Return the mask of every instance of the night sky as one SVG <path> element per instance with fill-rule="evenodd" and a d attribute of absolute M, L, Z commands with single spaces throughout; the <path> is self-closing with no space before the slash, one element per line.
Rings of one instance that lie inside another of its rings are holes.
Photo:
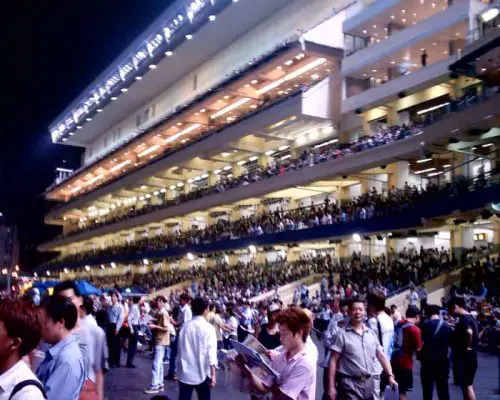
<path fill-rule="evenodd" d="M 25 269 L 34 266 L 47 256 L 36 252 L 36 246 L 60 232 L 58 227 L 44 227 L 43 216 L 46 207 L 41 194 L 54 180 L 56 166 L 78 167 L 82 151 L 72 147 L 52 144 L 47 126 L 116 57 L 165 9 L 172 0 L 59 0 L 37 1 L 21 0 L 9 3 L 9 8 L 4 10 L 0 33 L 0 209 L 8 223 L 19 226 L 21 246 L 21 267 Z"/>

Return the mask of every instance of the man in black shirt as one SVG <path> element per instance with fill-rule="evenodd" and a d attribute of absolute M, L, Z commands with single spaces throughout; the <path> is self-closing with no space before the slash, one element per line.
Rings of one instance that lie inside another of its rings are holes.
<path fill-rule="evenodd" d="M 477 323 L 474 317 L 466 310 L 464 298 L 458 297 L 453 297 L 448 304 L 448 310 L 450 314 L 458 317 L 453 336 L 452 344 L 453 350 L 453 363 L 458 375 L 457 376 L 458 383 L 462 390 L 464 400 L 476 400 L 473 384 L 474 379 L 477 369 L 477 348 L 479 339 Z"/>
<path fill-rule="evenodd" d="M 433 390 L 435 384 L 439 400 L 450 400 L 448 382 L 449 366 L 448 351 L 450 346 L 453 331 L 449 324 L 444 321 L 440 317 L 440 307 L 436 305 L 428 305 L 427 310 L 429 317 L 421 326 L 423 346 L 419 355 L 421 366 L 421 380 L 424 400 L 432 400 L 433 396 Z"/>

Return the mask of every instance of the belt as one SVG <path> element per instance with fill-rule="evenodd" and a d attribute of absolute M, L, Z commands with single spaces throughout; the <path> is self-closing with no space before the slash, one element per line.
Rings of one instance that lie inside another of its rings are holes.
<path fill-rule="evenodd" d="M 373 376 L 371 375 L 365 375 L 357 376 L 340 373 L 337 374 L 342 378 L 345 378 L 358 381 L 364 381 L 369 379 Z"/>

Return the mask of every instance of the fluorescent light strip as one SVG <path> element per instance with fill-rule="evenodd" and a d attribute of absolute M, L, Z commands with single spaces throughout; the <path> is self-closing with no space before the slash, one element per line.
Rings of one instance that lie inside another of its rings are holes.
<path fill-rule="evenodd" d="M 314 148 L 321 148 L 330 144 L 332 144 L 338 142 L 338 139 L 333 139 L 331 140 L 314 146 Z"/>
<path fill-rule="evenodd" d="M 443 171 L 440 171 L 438 172 L 429 173 L 428 176 L 429 177 L 431 177 L 443 174 Z"/>
<path fill-rule="evenodd" d="M 489 147 L 494 146 L 494 143 L 488 143 L 481 146 L 481 147 L 485 148 Z"/>
<path fill-rule="evenodd" d="M 325 58 L 320 58 L 292 72 L 280 79 L 258 90 L 258 94 L 263 94 L 269 91 L 278 87 L 283 83 L 293 79 L 325 63 L 328 60 Z"/>
<path fill-rule="evenodd" d="M 417 114 L 417 115 L 421 115 L 431 111 L 433 111 L 446 106 L 450 104 L 451 103 L 448 102 L 435 106 L 422 110 L 418 111 Z"/>
<path fill-rule="evenodd" d="M 100 174 L 92 178 L 86 182 L 86 185 L 90 185 L 94 183 L 100 179 L 104 177 L 102 176 L 104 175 Z"/>
<path fill-rule="evenodd" d="M 415 174 L 422 174 L 428 172 L 434 171 L 437 169 L 434 167 L 426 169 L 423 170 L 417 171 L 416 170 Z"/>
<path fill-rule="evenodd" d="M 165 140 L 164 144 L 168 144 L 174 141 L 180 137 L 197 129 L 202 126 L 201 125 L 201 124 L 196 123 L 198 124 L 194 124 L 189 127 L 184 129 L 173 135 L 169 137 Z"/>
<path fill-rule="evenodd" d="M 129 160 L 126 160 L 124 161 L 110 169 L 110 172 L 114 172 L 118 170 L 131 163 L 133 161 Z"/>
<path fill-rule="evenodd" d="M 77 186 L 73 188 L 70 192 L 72 194 L 77 192 L 81 190 L 81 187 L 79 186 Z"/>
<path fill-rule="evenodd" d="M 216 114 L 211 115 L 211 119 L 214 119 L 226 114 L 231 111 L 245 104 L 251 100 L 250 98 L 243 98 L 239 100 L 215 113 Z"/>
<path fill-rule="evenodd" d="M 420 164 L 428 162 L 432 160 L 432 158 L 425 158 L 427 159 L 423 159 L 417 160 L 417 163 Z"/>
<path fill-rule="evenodd" d="M 284 155 L 286 156 L 281 157 L 281 160 L 285 160 L 291 157 L 290 153 L 289 155 Z"/>
<path fill-rule="evenodd" d="M 142 157 L 147 155 L 157 150 L 162 146 L 159 145 L 154 145 L 149 148 L 138 154 L 138 157 Z"/>

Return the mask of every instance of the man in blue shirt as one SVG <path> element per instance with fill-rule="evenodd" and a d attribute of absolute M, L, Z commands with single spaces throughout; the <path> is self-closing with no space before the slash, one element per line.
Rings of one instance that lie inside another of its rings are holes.
<path fill-rule="evenodd" d="M 118 293 L 114 291 L 111 295 L 112 304 L 108 310 L 108 318 L 107 337 L 109 353 L 109 363 L 110 367 L 120 367 L 120 359 L 121 351 L 119 333 L 124 321 L 124 310 L 122 306 L 119 302 Z"/>
<path fill-rule="evenodd" d="M 76 338 L 72 333 L 77 321 L 78 315 L 76 307 L 69 299 L 57 295 L 46 298 L 42 305 L 41 313 L 43 321 L 43 327 L 42 334 L 44 341 L 52 346 L 46 353 L 45 358 L 38 368 L 36 374 L 46 390 L 48 400 L 78 400 L 84 382 L 85 374 L 83 356 Z"/>

